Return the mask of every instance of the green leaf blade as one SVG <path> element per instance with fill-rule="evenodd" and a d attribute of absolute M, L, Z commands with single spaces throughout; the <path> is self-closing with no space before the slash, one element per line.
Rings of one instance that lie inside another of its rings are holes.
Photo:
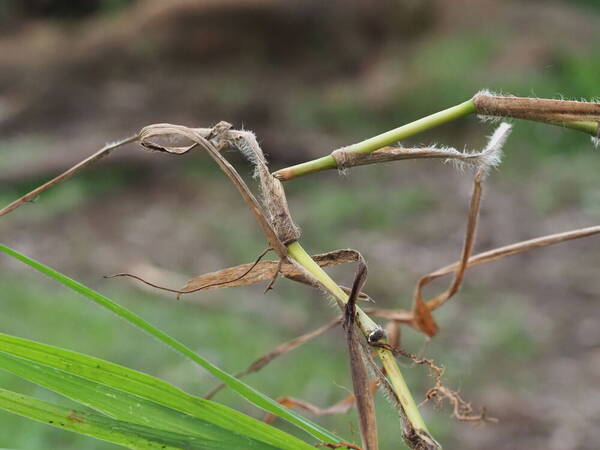
<path fill-rule="evenodd" d="M 72 374 L 2 352 L 0 352 L 0 368 L 20 377 L 56 392 L 92 408 L 114 419 L 155 429 L 178 433 L 188 436 L 193 436 L 220 448 L 239 448 L 273 450 L 275 447 L 201 420 L 186 414 L 163 406 L 142 398 L 86 379 Z"/>
<path fill-rule="evenodd" d="M 202 448 L 195 438 L 191 438 L 167 432 L 158 432 L 150 428 L 119 421 L 98 414 L 74 410 L 0 388 L 0 408 L 15 414 L 56 427 L 86 435 L 134 449 L 163 449 L 168 450 L 190 448 Z"/>
<path fill-rule="evenodd" d="M 234 391 L 256 406 L 282 418 L 302 429 L 321 441 L 332 442 L 342 442 L 341 438 L 282 405 L 214 365 L 177 340 L 152 325 L 139 316 L 99 293 L 72 279 L 4 245 L 0 244 L 1 251 L 31 267 L 69 288 L 77 292 L 114 313 L 139 328 L 145 331 L 170 347 L 187 357 L 206 370 Z"/>
<path fill-rule="evenodd" d="M 218 403 L 193 396 L 159 379 L 137 371 L 90 356 L 21 338 L 0 333 L 0 353 L 12 355 L 72 374 L 156 403 L 235 432 L 278 448 L 292 450 L 313 448 L 299 439 L 276 428 Z M 71 397 L 78 401 L 82 399 Z"/>

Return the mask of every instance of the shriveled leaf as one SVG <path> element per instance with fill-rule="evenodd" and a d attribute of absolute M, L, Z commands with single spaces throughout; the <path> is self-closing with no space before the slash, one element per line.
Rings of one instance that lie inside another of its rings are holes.
<path fill-rule="evenodd" d="M 188 139 L 193 143 L 188 146 L 186 152 L 197 145 L 205 149 L 238 190 L 244 201 L 258 222 L 269 244 L 282 259 L 288 254 L 285 246 L 279 238 L 255 197 L 235 169 L 220 153 L 217 147 L 197 130 L 179 125 L 163 124 L 157 124 L 144 127 L 140 133 L 140 142 L 142 146 L 154 150 L 163 151 L 169 153 L 182 154 L 180 146 L 173 149 L 156 143 L 156 138 L 168 136 L 180 136 Z M 222 125 L 218 124 L 216 133 L 223 133 L 227 131 L 227 124 Z"/>
<path fill-rule="evenodd" d="M 515 243 L 479 253 L 469 258 L 467 268 L 491 262 L 527 251 L 541 248 L 576 239 L 593 236 L 600 234 L 600 225 L 588 227 L 544 236 L 528 240 Z M 457 261 L 449 265 L 445 266 L 430 273 L 422 278 L 427 280 L 423 285 L 433 280 L 443 276 L 458 271 L 462 261 Z M 443 304 L 435 299 L 433 299 L 426 303 L 430 310 L 434 310 Z"/>
<path fill-rule="evenodd" d="M 434 146 L 430 147 L 417 148 L 391 147 L 387 146 L 370 153 L 361 153 L 343 148 L 334 150 L 331 154 L 335 161 L 338 169 L 343 170 L 356 166 L 384 163 L 385 162 L 400 161 L 418 159 L 441 159 L 445 161 L 452 161 L 477 167 L 485 156 L 483 152 L 475 151 L 460 151 L 456 149 L 448 147 L 439 148 Z"/>
<path fill-rule="evenodd" d="M 285 193 L 281 181 L 272 176 L 268 168 L 267 161 L 259 145 L 255 135 L 249 131 L 246 130 L 242 131 L 232 131 L 230 134 L 230 143 L 244 155 L 255 168 L 255 177 L 259 178 L 263 203 L 267 213 L 269 222 L 272 226 L 279 240 L 286 245 L 297 240 L 300 236 L 300 231 L 293 221 L 289 210 Z"/>
<path fill-rule="evenodd" d="M 478 216 L 481 202 L 482 182 L 492 168 L 500 163 L 502 147 L 511 131 L 511 126 L 503 122 L 491 136 L 486 147 L 481 153 L 480 163 L 474 177 L 470 203 L 468 212 L 465 238 L 460 261 L 451 284 L 447 289 L 432 300 L 433 304 L 441 305 L 453 296 L 460 289 L 474 244 Z M 429 336 L 434 336 L 439 330 L 429 308 L 425 302 L 422 293 L 422 288 L 429 281 L 426 276 L 418 281 L 414 294 L 413 305 L 414 324 L 417 328 Z"/>
<path fill-rule="evenodd" d="M 279 267 L 282 276 L 299 281 L 304 281 L 304 274 L 293 265 L 285 261 L 280 266 L 279 261 L 264 261 L 264 262 L 244 264 L 201 275 L 187 282 L 181 291 L 188 291 L 207 290 L 248 285 L 264 281 L 272 280 L 275 276 Z M 343 249 L 313 256 L 313 259 L 322 267 L 356 261 L 358 258 L 356 251 L 348 249 Z"/>
<path fill-rule="evenodd" d="M 235 375 L 238 379 L 251 373 L 259 371 L 275 359 L 292 351 L 311 340 L 317 337 L 341 323 L 341 318 L 337 318 L 333 320 L 315 330 L 311 331 L 284 343 L 278 346 L 270 352 L 253 362 L 249 367 Z M 205 395 L 205 399 L 210 399 L 226 385 L 221 384 Z"/>
<path fill-rule="evenodd" d="M 344 326 L 348 348 L 354 392 L 359 418 L 359 425 L 363 446 L 367 450 L 378 450 L 378 443 L 376 419 L 374 402 L 369 387 L 369 376 L 363 354 L 364 350 L 359 340 L 355 324 L 356 316 L 356 303 L 358 294 L 362 289 L 366 282 L 367 274 L 367 265 L 361 257 L 358 267 L 352 289 L 345 307 L 344 320 Z"/>
<path fill-rule="evenodd" d="M 345 414 L 354 407 L 356 400 L 355 396 L 351 394 L 338 402 L 328 407 L 324 408 L 319 407 L 307 401 L 291 397 L 283 397 L 278 400 L 281 404 L 289 408 L 297 408 L 302 409 L 319 416 L 326 415 Z M 370 392 L 373 393 L 377 390 L 379 384 L 377 380 L 371 380 L 369 388 Z M 270 414 L 265 417 L 265 422 L 270 423 L 277 417 L 271 414 Z"/>

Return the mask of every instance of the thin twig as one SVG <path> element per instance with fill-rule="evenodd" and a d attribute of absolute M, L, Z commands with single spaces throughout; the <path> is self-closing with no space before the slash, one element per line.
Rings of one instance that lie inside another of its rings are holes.
<path fill-rule="evenodd" d="M 342 319 L 343 318 L 339 317 L 334 319 L 322 326 L 310 332 L 304 334 L 280 345 L 265 355 L 257 359 L 244 370 L 234 375 L 236 378 L 240 378 L 252 373 L 260 370 L 277 358 L 291 352 L 309 341 L 321 335 L 341 323 Z M 204 396 L 206 399 L 210 399 L 224 387 L 224 384 L 220 384 L 210 391 Z"/>
<path fill-rule="evenodd" d="M 600 225 L 564 232 L 549 235 L 515 243 L 483 252 L 470 257 L 467 266 L 469 268 L 494 261 L 523 252 L 548 246 L 572 240 L 600 234 Z M 454 272 L 458 270 L 460 266 L 460 260 L 436 270 L 424 276 L 429 282 L 440 277 Z M 430 310 L 435 310 L 444 303 L 435 298 L 426 303 Z"/>
<path fill-rule="evenodd" d="M 74 175 L 81 170 L 107 156 L 117 148 L 137 140 L 139 136 L 137 134 L 106 145 L 101 149 L 92 155 L 78 163 L 56 177 L 31 191 L 11 203 L 0 210 L 0 216 L 6 215 L 22 205 L 31 201 L 48 189 L 58 184 Z"/>

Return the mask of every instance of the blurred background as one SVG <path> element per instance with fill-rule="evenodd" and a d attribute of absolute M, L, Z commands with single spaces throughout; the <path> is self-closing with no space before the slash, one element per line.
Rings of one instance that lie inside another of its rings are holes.
<path fill-rule="evenodd" d="M 204 127 L 222 120 L 256 131 L 274 170 L 312 158 L 468 99 L 481 88 L 523 96 L 589 98 L 600 95 L 600 5 L 598 1 L 388 0 L 305 0 L 103 1 L 1 0 L 0 9 L 0 205 L 4 205 L 110 142 L 157 121 Z M 207 156 L 199 153 L 177 158 L 145 153 L 133 144 L 0 220 L 2 242 L 102 291 L 180 339 L 228 372 L 235 373 L 280 343 L 317 327 L 337 314 L 316 292 L 283 279 L 266 295 L 261 286 L 197 293 L 177 303 L 171 294 L 153 291 L 124 279 L 103 280 L 102 275 L 129 270 L 175 288 L 194 275 L 254 260 L 266 243 L 238 195 Z M 441 330 L 424 351 L 446 367 L 446 383 L 478 407 L 485 405 L 499 424 L 471 425 L 450 418 L 450 408 L 422 407 L 433 434 L 449 449 L 597 449 L 600 438 L 600 276 L 600 239 L 594 237 L 516 256 L 469 270 L 463 290 L 436 314 Z M 286 183 L 291 212 L 303 231 L 302 243 L 312 254 L 349 246 L 362 252 L 369 264 L 367 291 L 382 308 L 408 308 L 418 276 L 456 260 L 461 249 L 471 178 L 439 162 L 409 161 L 354 169 L 347 178 L 330 171 Z M 485 186 L 476 252 L 545 234 L 591 225 L 600 222 L 599 155 L 585 135 L 554 127 L 515 121 L 515 129 L 507 144 L 504 163 Z M 4 256 L 0 260 L 0 331 L 83 352 L 156 375 L 200 396 L 215 385 L 205 373 L 120 320 Z M 325 407 L 345 397 L 352 390 L 342 333 L 335 329 L 245 380 L 272 397 L 293 396 Z M 0 448 L 112 449 L 116 447 L 0 412 Z M 480 148 L 494 127 L 471 116 L 403 143 Z M 381 397 L 378 416 L 382 449 L 403 448 L 396 413 Z M 353 413 L 324 417 L 308 416 L 352 441 L 358 434 Z M 66 400 L 6 374 L 0 374 L 1 386 L 67 404 Z M 405 365 L 404 372 L 418 402 L 432 383 L 425 370 Z M 214 399 L 258 417 L 263 414 L 225 390 Z M 405 329 L 402 346 L 415 353 L 423 347 L 424 337 Z M 350 284 L 355 268 L 347 267 L 331 271 L 340 282 Z M 246 177 L 252 172 L 234 152 L 226 154 Z M 426 290 L 432 296 L 446 285 L 445 279 Z"/>

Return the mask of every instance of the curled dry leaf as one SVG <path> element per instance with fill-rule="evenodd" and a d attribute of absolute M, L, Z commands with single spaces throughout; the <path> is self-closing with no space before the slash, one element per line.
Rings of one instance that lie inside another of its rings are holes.
<path fill-rule="evenodd" d="M 515 243 L 493 249 L 471 256 L 468 261 L 466 267 L 466 269 L 495 261 L 527 251 L 538 249 L 568 241 L 592 236 L 600 234 L 600 225 L 588 227 L 549 235 Z M 408 325 L 415 326 L 414 316 L 412 311 L 396 309 L 368 308 L 364 311 L 373 317 L 382 318 Z M 463 262 L 460 260 L 431 272 L 421 278 L 420 284 L 421 290 L 428 283 L 436 279 L 456 272 L 460 269 Z M 439 296 L 430 300 L 425 303 L 428 310 L 433 311 L 441 306 L 444 302 L 439 302 Z"/>
<path fill-rule="evenodd" d="M 180 155 L 197 146 L 204 148 L 228 177 L 234 185 L 257 220 L 269 244 L 281 258 L 285 258 L 288 253 L 283 241 L 278 236 L 271 222 L 266 216 L 260 205 L 246 184 L 233 167 L 219 152 L 223 142 L 227 142 L 231 139 L 229 130 L 230 125 L 225 122 L 221 122 L 215 126 L 207 136 L 215 141 L 214 143 L 206 138 L 202 129 L 199 130 L 177 125 L 163 124 L 151 125 L 142 129 L 140 133 L 140 142 L 142 146 L 151 150 L 160 151 Z M 172 148 L 157 143 L 156 138 L 169 136 L 183 137 L 190 140 L 192 144 Z"/>
<path fill-rule="evenodd" d="M 511 126 L 503 122 L 491 136 L 486 147 L 480 154 L 479 165 L 474 177 L 466 228 L 465 239 L 462 250 L 459 264 L 454 274 L 454 278 L 447 290 L 436 296 L 433 302 L 440 305 L 452 297 L 460 288 L 474 244 L 478 216 L 480 208 L 482 188 L 482 182 L 492 168 L 498 165 L 501 159 L 502 148 L 511 131 Z M 423 286 L 429 281 L 426 276 L 420 279 L 416 286 L 413 301 L 413 318 L 415 327 L 429 336 L 434 336 L 440 330 L 431 314 L 431 310 L 426 304 L 423 298 L 422 291 Z"/>
<path fill-rule="evenodd" d="M 511 127 L 508 123 L 502 123 L 490 138 L 485 149 L 481 151 L 461 151 L 448 147 L 438 148 L 434 146 L 425 148 L 384 147 L 370 153 L 361 153 L 345 148 L 334 150 L 331 154 L 335 161 L 338 169 L 342 171 L 350 167 L 394 161 L 414 159 L 441 159 L 454 162 L 460 169 L 466 165 L 474 167 L 477 171 L 487 167 L 486 174 L 489 169 L 498 165 L 500 161 L 501 148 L 510 133 Z"/>
<path fill-rule="evenodd" d="M 338 170 L 344 170 L 351 167 L 395 161 L 418 159 L 441 159 L 445 161 L 454 161 L 459 164 L 464 164 L 478 167 L 485 154 L 484 152 L 474 151 L 459 151 L 453 148 L 447 147 L 438 148 L 433 146 L 424 148 L 413 148 L 393 147 L 387 146 L 370 153 L 358 153 L 354 151 L 343 148 L 335 150 L 330 155 L 335 159 Z"/>
<path fill-rule="evenodd" d="M 523 252 L 540 248 L 572 240 L 600 234 L 600 225 L 593 226 L 549 235 L 519 242 L 483 252 L 470 257 L 467 264 L 467 268 L 491 262 Z M 423 287 L 426 283 L 443 276 L 455 272 L 460 269 L 461 261 L 460 260 L 436 270 L 428 274 L 423 277 L 426 281 L 422 283 Z M 443 304 L 437 297 L 427 302 L 427 306 L 430 310 L 434 310 Z"/>
<path fill-rule="evenodd" d="M 284 277 L 307 284 L 312 284 L 297 267 L 284 260 L 282 264 L 277 261 L 266 261 L 256 264 L 248 263 L 217 271 L 204 274 L 197 277 L 187 282 L 181 290 L 183 292 L 190 292 L 200 290 L 206 290 L 248 285 L 264 281 L 272 280 L 276 275 L 279 270 Z M 359 253 L 354 250 L 348 249 L 343 249 L 311 256 L 321 267 L 323 267 L 357 261 Z M 362 298 L 366 298 L 364 294 Z"/>
<path fill-rule="evenodd" d="M 268 169 L 267 162 L 254 134 L 249 131 L 237 131 L 232 135 L 231 144 L 240 150 L 243 155 L 255 166 L 255 177 L 259 178 L 262 194 L 262 200 L 266 210 L 269 220 L 276 232 L 278 237 L 284 244 L 288 244 L 297 240 L 300 236 L 299 230 L 292 220 L 284 190 L 281 181 L 271 175 Z"/>

